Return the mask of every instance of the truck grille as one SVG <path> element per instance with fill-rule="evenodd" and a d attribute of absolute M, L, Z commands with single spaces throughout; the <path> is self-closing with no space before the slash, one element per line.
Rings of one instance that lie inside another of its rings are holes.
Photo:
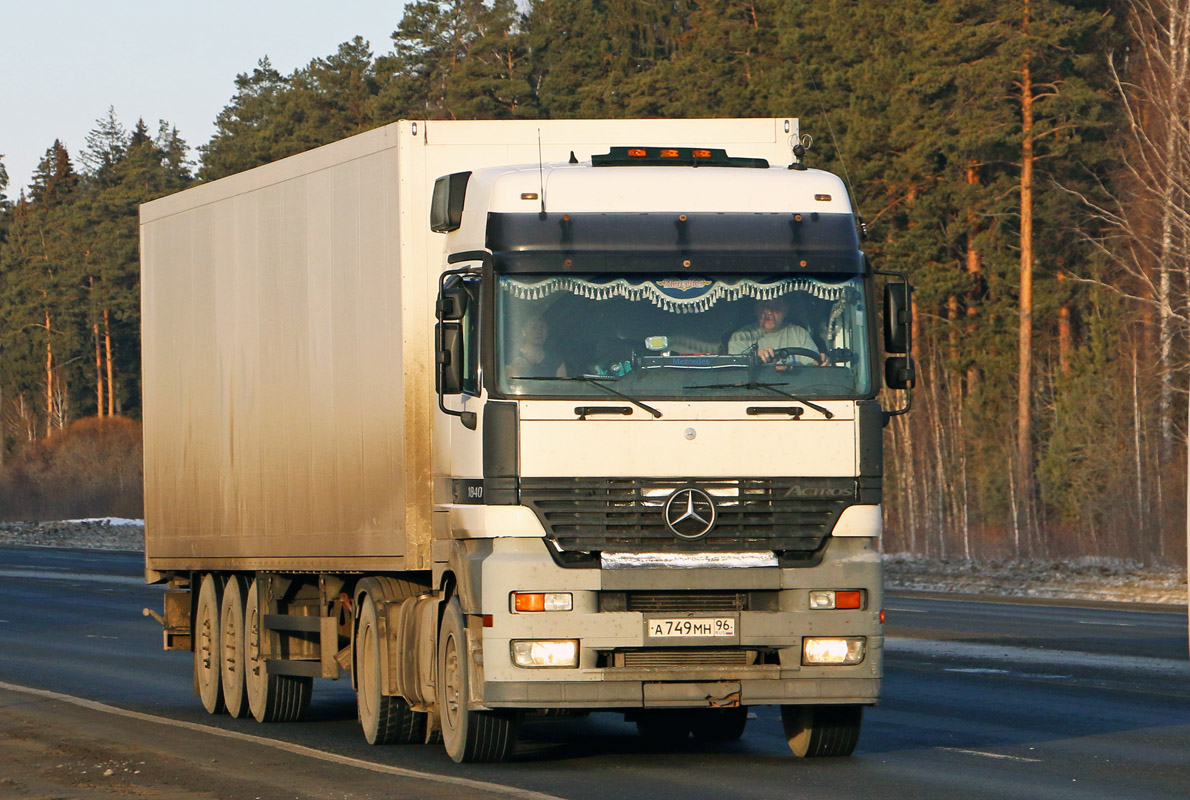
<path fill-rule="evenodd" d="M 613 654 L 612 662 L 615 667 L 630 668 L 646 668 L 748 666 L 755 664 L 757 651 L 733 648 L 667 648 L 618 651 Z"/>
<path fill-rule="evenodd" d="M 748 610 L 747 593 L 741 592 L 628 592 L 626 598 L 626 610 L 636 612 L 675 612 L 679 613 L 692 612 L 723 611 L 730 612 Z"/>
<path fill-rule="evenodd" d="M 562 551 L 595 552 L 813 552 L 820 547 L 844 508 L 856 502 L 856 482 L 854 478 L 746 479 L 727 481 L 703 481 L 615 478 L 521 478 L 520 502 L 535 512 L 553 543 Z M 692 541 L 679 538 L 666 526 L 663 514 L 666 501 L 675 490 L 692 484 L 711 495 L 716 505 L 716 524 L 705 537 Z"/>

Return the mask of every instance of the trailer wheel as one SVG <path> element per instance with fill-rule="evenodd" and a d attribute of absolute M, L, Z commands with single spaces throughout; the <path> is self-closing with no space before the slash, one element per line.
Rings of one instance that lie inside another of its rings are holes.
<path fill-rule="evenodd" d="M 202 576 L 195 613 L 194 628 L 194 678 L 195 688 L 204 708 L 212 715 L 225 711 L 221 686 L 219 617 L 220 607 L 221 582 L 215 574 L 207 573 Z"/>
<path fill-rule="evenodd" d="M 261 581 L 254 580 L 248 590 L 244 621 L 246 660 L 245 681 L 249 708 L 254 718 L 260 722 L 290 722 L 299 720 L 309 706 L 314 681 L 311 677 L 270 674 L 267 670 L 263 645 L 266 636 L 271 636 L 276 642 L 276 635 L 264 630 L 261 617 Z"/>
<path fill-rule="evenodd" d="M 358 716 L 367 742 L 375 745 L 416 743 L 425 740 L 425 714 L 413 711 L 403 697 L 383 695 L 382 691 L 380 662 L 381 656 L 376 604 L 370 594 L 364 600 L 358 629 L 356 633 L 354 654 L 356 671 Z"/>
<path fill-rule="evenodd" d="M 834 705 L 808 706 L 781 706 L 783 727 L 791 750 L 796 757 L 835 757 L 851 755 L 857 745 L 862 722 L 863 707 L 858 705 Z"/>
<path fill-rule="evenodd" d="M 691 731 L 695 739 L 706 742 L 726 742 L 738 740 L 743 734 L 747 723 L 747 707 L 741 706 L 732 708 L 696 710 L 691 713 L 690 724 Z"/>
<path fill-rule="evenodd" d="M 521 718 L 518 711 L 478 711 L 470 708 L 468 688 L 469 670 L 464 618 L 457 599 L 452 599 L 446 606 L 441 625 L 438 647 L 438 676 L 437 701 L 443 739 L 447 752 L 455 762 L 497 762 L 506 760 L 514 751 Z"/>
<path fill-rule="evenodd" d="M 229 714 L 236 718 L 246 717 L 250 713 L 245 679 L 246 645 L 244 627 L 245 611 L 243 579 L 233 575 L 224 586 L 219 618 L 220 628 L 220 661 L 224 703 Z"/>

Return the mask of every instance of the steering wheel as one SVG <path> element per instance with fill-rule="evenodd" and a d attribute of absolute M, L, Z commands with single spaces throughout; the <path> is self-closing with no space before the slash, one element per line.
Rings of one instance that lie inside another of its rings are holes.
<path fill-rule="evenodd" d="M 778 360 L 798 356 L 810 358 L 814 364 L 818 364 L 822 354 L 810 349 L 798 347 L 788 347 L 774 349 L 774 360 Z M 849 362 L 855 357 L 854 352 L 847 348 L 834 348 L 825 353 L 827 363 L 834 364 Z"/>
<path fill-rule="evenodd" d="M 821 357 L 820 353 L 814 350 L 800 347 L 787 347 L 783 348 L 776 348 L 773 352 L 773 358 L 774 362 L 795 356 L 802 356 L 810 359 L 814 364 L 818 364 Z"/>

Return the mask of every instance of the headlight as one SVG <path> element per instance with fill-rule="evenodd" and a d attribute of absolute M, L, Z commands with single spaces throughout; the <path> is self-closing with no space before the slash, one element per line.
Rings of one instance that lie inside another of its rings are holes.
<path fill-rule="evenodd" d="M 578 640 L 522 640 L 511 642 L 513 662 L 516 666 L 527 668 L 573 668 L 578 666 Z"/>
<path fill-rule="evenodd" d="M 811 666 L 818 665 L 854 665 L 862 662 L 865 654 L 866 637 L 806 637 L 803 642 L 803 665 Z"/>

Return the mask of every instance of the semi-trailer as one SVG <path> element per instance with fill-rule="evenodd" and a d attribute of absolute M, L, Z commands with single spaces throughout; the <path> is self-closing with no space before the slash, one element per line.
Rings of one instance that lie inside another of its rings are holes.
<path fill-rule="evenodd" d="M 910 289 L 903 273 L 876 271 L 865 256 L 845 184 L 835 175 L 806 167 L 796 118 L 696 120 L 402 121 L 145 204 L 141 209 L 146 548 L 146 581 L 165 584 L 164 647 L 192 651 L 194 689 L 207 711 L 277 723 L 301 717 L 317 678 L 350 678 L 365 738 L 373 744 L 442 740 L 456 762 L 507 759 L 526 713 L 621 712 L 647 737 L 730 740 L 743 734 L 749 706 L 779 705 L 790 748 L 798 756 L 847 755 L 856 747 L 864 708 L 878 702 L 882 673 L 882 428 L 907 408 L 914 374 L 909 345 Z"/>

